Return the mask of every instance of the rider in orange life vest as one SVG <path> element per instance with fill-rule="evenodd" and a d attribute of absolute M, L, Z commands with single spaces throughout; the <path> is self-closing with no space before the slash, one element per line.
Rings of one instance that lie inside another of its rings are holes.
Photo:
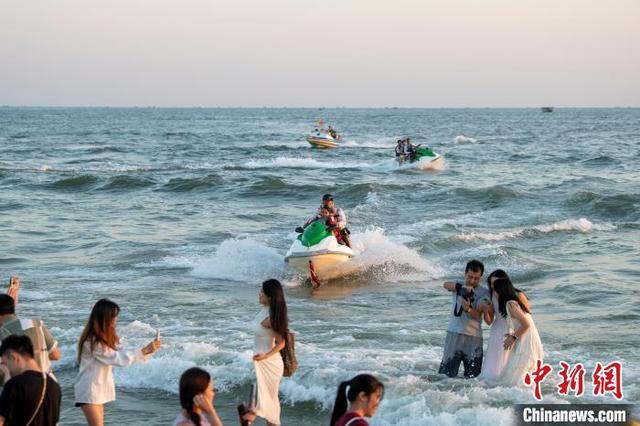
<path fill-rule="evenodd" d="M 347 227 L 346 228 L 347 220 L 346 215 L 342 209 L 335 206 L 332 194 L 325 194 L 322 198 L 322 204 L 318 210 L 317 214 L 310 217 L 303 226 L 304 229 L 312 222 L 321 218 L 326 217 L 334 223 L 341 237 L 338 241 L 342 244 L 352 247 L 349 235 L 350 233 Z M 324 217 L 322 210 L 326 209 Z"/>

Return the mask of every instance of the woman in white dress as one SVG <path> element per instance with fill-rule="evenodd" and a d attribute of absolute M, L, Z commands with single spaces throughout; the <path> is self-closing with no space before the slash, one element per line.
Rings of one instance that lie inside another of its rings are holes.
<path fill-rule="evenodd" d="M 510 279 L 498 279 L 493 284 L 494 290 L 498 298 L 498 312 L 507 322 L 508 331 L 505 335 L 503 346 L 505 350 L 510 352 L 507 362 L 498 380 L 502 383 L 509 386 L 522 385 L 525 374 L 535 369 L 537 360 L 543 360 L 544 354 L 539 334 L 528 308 L 520 301 Z"/>
<path fill-rule="evenodd" d="M 104 404 L 115 400 L 115 386 L 112 373 L 112 366 L 126 367 L 136 362 L 141 362 L 157 351 L 160 346 L 160 340 L 154 340 L 142 349 L 135 352 L 129 352 L 119 349 L 119 338 L 116 332 L 117 319 L 120 309 L 117 304 L 107 299 L 101 299 L 94 305 L 87 323 L 81 335 L 78 345 L 78 361 L 80 368 L 74 386 L 76 406 L 81 407 L 89 426 L 104 426 Z"/>
<path fill-rule="evenodd" d="M 501 269 L 497 269 L 487 276 L 487 282 L 491 297 L 492 304 L 485 313 L 484 318 L 486 323 L 491 325 L 489 338 L 481 373 L 477 378 L 487 380 L 498 380 L 509 358 L 511 352 L 504 349 L 504 338 L 508 331 L 506 318 L 501 315 L 495 315 L 499 312 L 498 299 L 497 295 L 493 288 L 494 282 L 498 279 L 505 279 L 510 280 L 506 272 Z M 527 310 L 530 311 L 529 301 L 523 291 L 514 288 L 518 297 L 518 300 L 523 303 Z"/>
<path fill-rule="evenodd" d="M 262 283 L 259 295 L 259 301 L 263 306 L 253 321 L 254 339 L 254 354 L 253 358 L 256 373 L 257 387 L 257 402 L 254 411 L 257 416 L 264 418 L 269 426 L 280 425 L 279 385 L 283 375 L 284 365 L 280 352 L 285 346 L 285 338 L 288 328 L 287 308 L 281 283 L 273 278 Z"/>

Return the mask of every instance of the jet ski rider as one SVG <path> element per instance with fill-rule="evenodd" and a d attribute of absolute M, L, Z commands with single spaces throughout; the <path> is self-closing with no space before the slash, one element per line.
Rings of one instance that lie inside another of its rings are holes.
<path fill-rule="evenodd" d="M 318 210 L 317 214 L 310 217 L 303 226 L 302 229 L 298 228 L 295 230 L 300 232 L 310 224 L 316 220 L 323 218 L 327 219 L 327 224 L 331 226 L 334 222 L 338 230 L 342 241 L 338 240 L 341 243 L 351 248 L 351 242 L 349 236 L 350 232 L 347 227 L 347 219 L 343 210 L 335 206 L 332 194 L 324 194 L 322 198 L 322 204 Z M 326 208 L 324 215 L 322 211 Z M 327 213 L 330 217 L 327 217 Z"/>

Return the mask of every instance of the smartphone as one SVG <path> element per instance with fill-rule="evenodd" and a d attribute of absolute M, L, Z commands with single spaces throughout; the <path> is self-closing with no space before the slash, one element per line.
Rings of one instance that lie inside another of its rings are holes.
<path fill-rule="evenodd" d="M 160 330 L 158 329 L 156 329 L 156 339 L 154 339 L 159 341 L 160 339 Z"/>
<path fill-rule="evenodd" d="M 251 384 L 251 389 L 249 399 L 249 410 L 254 410 L 257 404 L 257 388 L 255 383 Z"/>
<path fill-rule="evenodd" d="M 250 411 L 245 407 L 244 403 L 237 406 L 237 407 L 240 423 L 243 426 L 249 426 L 250 422 L 245 420 L 243 420 L 243 415 Z"/>
<path fill-rule="evenodd" d="M 18 282 L 18 277 L 14 276 L 11 276 L 10 278 L 9 287 L 10 289 L 15 287 L 17 286 L 19 281 Z"/>

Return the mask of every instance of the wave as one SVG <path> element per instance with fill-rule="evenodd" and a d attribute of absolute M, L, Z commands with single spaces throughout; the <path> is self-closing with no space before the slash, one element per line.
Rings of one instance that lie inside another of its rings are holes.
<path fill-rule="evenodd" d="M 621 161 L 611 157 L 604 155 L 593 158 L 582 160 L 581 163 L 585 165 L 598 167 L 601 166 L 610 166 L 617 165 L 621 164 Z"/>
<path fill-rule="evenodd" d="M 488 187 L 478 188 L 458 187 L 453 190 L 453 197 L 463 200 L 475 201 L 484 203 L 494 205 L 503 201 L 520 198 L 523 194 L 523 193 L 511 187 L 500 185 L 493 185 Z"/>
<path fill-rule="evenodd" d="M 278 158 L 266 160 L 258 159 L 259 160 L 252 159 L 245 163 L 243 167 L 250 169 L 273 168 L 290 168 L 313 169 L 354 169 L 371 167 L 371 163 L 347 162 L 343 161 L 323 162 L 310 158 L 276 157 Z"/>
<path fill-rule="evenodd" d="M 99 189 L 106 190 L 119 190 L 134 189 L 143 188 L 155 185 L 155 181 L 150 179 L 142 178 L 138 178 L 130 176 L 117 176 L 110 179 L 108 183 Z"/>
<path fill-rule="evenodd" d="M 192 178 L 173 178 L 169 180 L 170 181 L 161 188 L 164 190 L 175 192 L 188 192 L 194 190 L 209 188 L 216 186 L 223 182 L 223 178 L 215 174 L 210 174 L 204 177 Z"/>
<path fill-rule="evenodd" d="M 59 180 L 50 184 L 49 187 L 53 189 L 62 190 L 78 190 L 87 189 L 91 187 L 98 182 L 98 178 L 92 175 L 81 175 L 75 177 L 67 178 Z"/>
<path fill-rule="evenodd" d="M 475 138 L 464 136 L 466 135 L 459 135 L 454 138 L 454 143 L 459 144 L 467 144 L 469 143 L 473 144 L 477 143 L 477 140 Z"/>
<path fill-rule="evenodd" d="M 464 241 L 480 240 L 489 241 L 497 241 L 516 238 L 523 236 L 535 236 L 541 234 L 545 234 L 557 232 L 579 232 L 586 233 L 594 231 L 609 231 L 617 228 L 611 224 L 595 224 L 584 218 L 572 219 L 544 225 L 539 225 L 527 228 L 518 228 L 513 230 L 494 233 L 479 233 L 475 232 L 459 235 L 454 238 Z"/>
<path fill-rule="evenodd" d="M 624 193 L 612 195 L 605 195 L 590 191 L 579 191 L 571 196 L 567 202 L 568 206 L 582 210 L 588 208 L 597 213 L 609 218 L 627 218 L 634 219 L 638 217 L 638 208 L 640 205 L 640 193 Z"/>
<path fill-rule="evenodd" d="M 91 154 L 112 153 L 122 153 L 126 152 L 126 150 L 113 146 L 104 146 L 100 147 L 96 147 L 88 148 L 85 152 Z"/>
<path fill-rule="evenodd" d="M 193 275 L 200 277 L 248 282 L 258 282 L 271 277 L 282 277 L 284 269 L 284 258 L 274 249 L 263 243 L 247 237 L 241 237 L 225 240 L 217 247 L 214 254 L 198 261 L 192 271 Z"/>

